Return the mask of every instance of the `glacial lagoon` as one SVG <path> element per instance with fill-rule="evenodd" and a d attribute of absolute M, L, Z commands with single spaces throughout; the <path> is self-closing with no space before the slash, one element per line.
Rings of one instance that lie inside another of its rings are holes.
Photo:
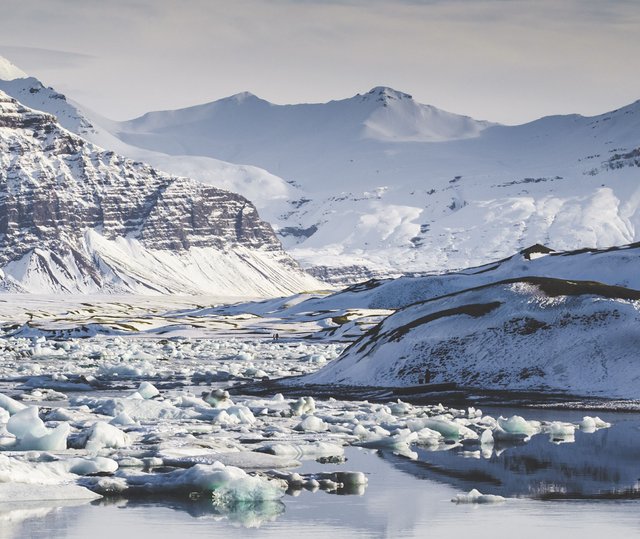
<path fill-rule="evenodd" d="M 591 434 L 576 433 L 575 442 L 555 443 L 544 434 L 537 434 L 526 444 L 509 447 L 487 459 L 462 452 L 459 448 L 444 452 L 418 450 L 419 457 L 414 460 L 385 451 L 351 448 L 346 451 L 347 462 L 340 466 L 365 472 L 369 482 L 362 494 L 340 495 L 302 490 L 271 505 L 239 508 L 237 512 L 221 514 L 205 501 L 145 500 L 104 500 L 67 507 L 34 503 L 0 509 L 1 538 L 35 537 L 52 538 L 173 537 L 474 537 L 482 538 L 509 537 L 531 538 L 548 537 L 631 537 L 640 535 L 640 518 L 638 510 L 640 467 L 637 450 L 640 445 L 640 413 L 601 413 L 613 426 Z M 453 497 L 472 488 L 505 496 L 507 501 L 497 504 L 457 504 L 450 501 Z M 580 411 L 502 409 L 502 415 L 520 414 L 525 417 L 552 417 L 556 420 L 575 421 L 583 417 Z M 337 467 L 312 461 L 305 461 L 299 472 L 314 472 Z M 544 499 L 543 485 L 560 499 Z M 610 499 L 613 491 L 620 492 L 618 499 Z"/>

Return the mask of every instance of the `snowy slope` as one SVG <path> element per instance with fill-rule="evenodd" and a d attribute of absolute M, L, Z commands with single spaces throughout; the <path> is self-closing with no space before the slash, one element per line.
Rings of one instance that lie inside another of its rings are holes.
<path fill-rule="evenodd" d="M 508 258 L 481 266 L 449 273 L 381 280 L 372 280 L 358 284 L 326 297 L 311 299 L 297 306 L 301 310 L 340 308 L 383 309 L 397 309 L 418 302 L 507 279 L 531 276 L 593 281 L 640 290 L 640 242 L 628 245 L 599 250 L 595 249 L 558 252 L 549 252 L 548 248 L 538 245 L 530 247 Z"/>
<path fill-rule="evenodd" d="M 62 128 L 52 115 L 29 109 L 0 91 L 0 216 L 0 285 L 6 290 L 46 293 L 65 292 L 207 293 L 225 296 L 269 296 L 315 288 L 320 283 L 303 272 L 282 249 L 270 226 L 259 219 L 255 207 L 243 197 L 189 180 L 161 173 L 147 165 L 107 152 Z"/>
<path fill-rule="evenodd" d="M 529 277 L 509 280 L 471 289 L 412 305 L 390 316 L 346 350 L 340 358 L 317 373 L 304 377 L 307 383 L 398 386 L 419 384 L 428 368 L 432 383 L 455 382 L 467 387 L 495 389 L 556 391 L 584 395 L 632 398 L 640 398 L 637 350 L 640 346 L 640 291 L 588 282 Z"/>

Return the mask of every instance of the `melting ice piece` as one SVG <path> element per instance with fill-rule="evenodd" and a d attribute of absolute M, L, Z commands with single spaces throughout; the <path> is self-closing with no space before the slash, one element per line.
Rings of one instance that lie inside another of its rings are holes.
<path fill-rule="evenodd" d="M 38 412 L 38 407 L 33 406 L 24 409 L 14 414 L 9 420 L 6 427 L 8 431 L 16 437 L 15 449 L 26 450 L 39 450 L 52 451 L 63 450 L 67 448 L 67 438 L 70 432 L 70 427 L 68 423 L 62 423 L 54 429 L 47 429 L 39 417 Z"/>
<path fill-rule="evenodd" d="M 313 397 L 300 397 L 297 401 L 293 402 L 290 406 L 292 415 L 297 416 L 305 414 L 309 414 L 311 415 L 315 413 L 316 406 Z"/>
<path fill-rule="evenodd" d="M 423 426 L 439 433 L 447 440 L 456 441 L 460 438 L 460 425 L 449 420 L 445 419 L 430 419 L 423 420 Z"/>
<path fill-rule="evenodd" d="M 195 490 L 211 492 L 216 502 L 226 504 L 254 502 L 265 500 L 278 500 L 284 495 L 285 489 L 281 484 L 258 476 L 251 476 L 241 469 L 233 466 L 226 466 L 218 462 L 212 465 L 197 464 L 191 468 L 164 473 L 121 472 L 118 477 L 126 480 L 128 489 L 157 492 L 165 492 L 188 493 Z"/>
<path fill-rule="evenodd" d="M 7 396 L 3 394 L 0 394 L 0 408 L 3 408 L 8 411 L 10 415 L 13 415 L 27 407 L 26 405 Z"/>
<path fill-rule="evenodd" d="M 497 495 L 487 495 L 483 494 L 476 489 L 472 489 L 469 493 L 465 494 L 459 494 L 450 500 L 455 503 L 474 503 L 481 504 L 500 503 L 505 501 L 504 497 Z"/>
<path fill-rule="evenodd" d="M 159 390 L 155 386 L 149 382 L 143 381 L 138 388 L 137 392 L 144 400 L 150 399 L 160 394 Z"/>
<path fill-rule="evenodd" d="M 494 444 L 494 438 L 491 430 L 489 429 L 485 429 L 482 434 L 480 438 L 481 445 L 489 446 L 493 446 Z"/>
<path fill-rule="evenodd" d="M 112 425 L 122 426 L 126 426 L 135 425 L 136 421 L 131 418 L 126 412 L 121 412 L 112 419 L 109 423 Z"/>
<path fill-rule="evenodd" d="M 577 428 L 573 424 L 556 421 L 549 424 L 546 428 L 552 441 L 574 441 L 575 428 Z"/>
<path fill-rule="evenodd" d="M 327 424 L 320 418 L 312 415 L 307 415 L 299 424 L 294 427 L 294 430 L 306 432 L 325 432 L 328 428 Z"/>
<path fill-rule="evenodd" d="M 593 432 L 601 428 L 608 428 L 612 425 L 604 421 L 597 417 L 584 416 L 582 421 L 579 424 L 579 428 L 583 431 L 588 433 Z"/>
<path fill-rule="evenodd" d="M 122 448 L 130 445 L 130 439 L 128 435 L 116 427 L 102 421 L 98 421 L 92 425 L 86 435 L 86 441 L 85 448 L 90 451 L 96 451 L 105 448 Z"/>
<path fill-rule="evenodd" d="M 202 396 L 203 400 L 215 408 L 226 408 L 234 405 L 233 401 L 230 399 L 230 395 L 228 391 L 227 391 L 220 388 L 210 392 L 205 392 Z"/>
<path fill-rule="evenodd" d="M 493 432 L 493 436 L 495 440 L 516 441 L 526 441 L 534 434 L 540 431 L 538 422 L 526 420 L 520 416 L 515 415 L 509 418 L 499 417 L 497 421 L 498 425 Z"/>

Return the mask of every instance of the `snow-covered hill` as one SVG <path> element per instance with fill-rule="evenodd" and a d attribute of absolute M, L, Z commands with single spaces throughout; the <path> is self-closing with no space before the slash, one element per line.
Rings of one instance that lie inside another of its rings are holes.
<path fill-rule="evenodd" d="M 488 263 L 539 242 L 560 251 L 588 247 L 603 248 L 640 241 L 640 101 L 594 118 L 575 115 L 547 117 L 521 126 L 504 126 L 478 121 L 415 102 L 408 94 L 379 86 L 365 94 L 323 104 L 275 105 L 248 93 L 181 110 L 150 113 L 128 122 L 114 122 L 72 106 L 93 127 L 83 135 L 100 144 L 173 173 L 183 174 L 247 195 L 276 230 L 289 252 L 306 267 L 313 267 L 316 275 L 345 282 L 410 272 L 445 271 Z M 23 93 L 36 100 L 44 93 L 31 93 L 29 79 L 23 79 Z M 19 82 L 0 83 L 0 88 L 17 95 Z M 34 105 L 54 113 L 54 99 Z M 216 159 L 243 164 L 240 168 Z"/>
<path fill-rule="evenodd" d="M 599 250 L 595 249 L 555 252 L 541 245 L 534 245 L 508 258 L 481 266 L 450 273 L 369 281 L 354 285 L 332 295 L 310 299 L 296 305 L 296 310 L 303 311 L 343 308 L 376 309 L 397 309 L 419 302 L 508 279 L 532 276 L 556 278 L 560 279 L 593 281 L 640 290 L 640 242 L 628 245 Z M 286 303 L 293 303 L 290 298 Z"/>
<path fill-rule="evenodd" d="M 243 197 L 189 180 L 161 173 L 147 165 L 104 151 L 61 127 L 54 116 L 28 108 L 0 91 L 0 285 L 6 290 L 46 293 L 61 292 L 208 293 L 223 296 L 251 296 L 276 295 L 318 287 L 318 282 L 303 272 L 284 251 L 269 225 L 259 219 L 255 207 Z"/>
<path fill-rule="evenodd" d="M 471 388 L 551 391 L 596 396 L 640 398 L 637 350 L 640 346 L 640 291 L 591 282 L 532 277 L 507 280 L 466 290 L 408 306 L 389 317 L 350 346 L 341 357 L 318 372 L 304 378 L 305 383 L 393 386 L 422 384 L 426 374 L 432 383 L 453 382 Z"/>

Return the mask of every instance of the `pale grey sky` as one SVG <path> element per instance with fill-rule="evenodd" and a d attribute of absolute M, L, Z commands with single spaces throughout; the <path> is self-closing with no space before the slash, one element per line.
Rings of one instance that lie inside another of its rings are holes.
<path fill-rule="evenodd" d="M 384 84 L 412 94 L 418 101 L 477 118 L 509 123 L 519 123 L 555 113 L 597 114 L 640 99 L 640 77 L 637 72 L 637 58 L 640 51 L 640 0 L 67 0 L 3 0 L 0 27 L 0 52 L 19 67 L 97 112 L 114 119 L 126 119 L 151 110 L 175 108 L 210 101 L 246 90 L 275 103 L 320 102 L 348 97 Z"/>

